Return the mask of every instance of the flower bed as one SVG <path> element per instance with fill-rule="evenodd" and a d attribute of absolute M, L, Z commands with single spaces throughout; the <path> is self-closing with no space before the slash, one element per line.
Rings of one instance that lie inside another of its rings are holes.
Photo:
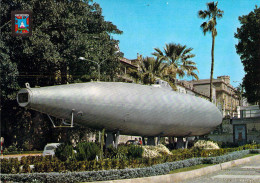
<path fill-rule="evenodd" d="M 260 150 L 243 150 L 241 151 L 237 151 L 229 153 L 225 155 L 215 157 L 195 158 L 172 162 L 168 162 L 160 164 L 149 166 L 151 167 L 135 168 L 115 169 L 109 170 L 93 171 L 73 172 L 59 173 L 55 172 L 51 173 L 32 173 L 28 174 L 24 173 L 18 174 L 1 174 L 1 181 L 27 182 L 31 182 L 35 180 L 42 182 L 55 182 L 59 183 L 70 182 L 103 181 L 108 180 L 125 179 L 129 179 L 133 178 L 153 176 L 166 174 L 173 170 L 177 169 L 196 165 L 205 163 L 209 164 L 213 164 L 220 163 L 237 159 L 241 158 L 246 155 L 250 153 L 259 153 Z"/>

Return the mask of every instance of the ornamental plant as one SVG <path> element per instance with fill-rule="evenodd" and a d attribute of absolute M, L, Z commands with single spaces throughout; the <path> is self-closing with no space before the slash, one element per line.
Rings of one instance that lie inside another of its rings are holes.
<path fill-rule="evenodd" d="M 76 147 L 77 155 L 76 153 L 76 158 L 78 161 L 89 160 L 93 160 L 95 159 L 98 154 L 99 156 L 100 151 L 100 147 L 96 144 L 92 142 L 83 142 L 79 143 Z"/>
<path fill-rule="evenodd" d="M 142 147 L 144 150 L 143 157 L 145 158 L 147 157 L 152 158 L 161 157 L 167 155 L 172 155 L 172 154 L 167 147 L 161 144 L 160 144 L 156 146 L 142 146 Z"/>
<path fill-rule="evenodd" d="M 62 144 L 58 146 L 55 151 L 55 156 L 59 158 L 62 161 L 71 160 L 75 160 L 75 153 L 73 148 L 72 145 L 66 144 Z"/>
<path fill-rule="evenodd" d="M 143 150 L 142 146 L 135 145 L 131 145 L 128 150 L 128 154 L 127 154 L 129 158 L 141 158 L 143 154 L 144 150 Z"/>
<path fill-rule="evenodd" d="M 219 149 L 219 148 L 218 144 L 211 141 L 199 140 L 194 144 L 194 148 L 205 149 Z"/>

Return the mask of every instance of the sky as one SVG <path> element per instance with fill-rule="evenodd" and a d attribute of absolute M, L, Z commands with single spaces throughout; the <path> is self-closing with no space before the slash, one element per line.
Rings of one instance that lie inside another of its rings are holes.
<path fill-rule="evenodd" d="M 192 53 L 196 55 L 193 60 L 197 65 L 199 71 L 198 75 L 200 79 L 206 79 L 210 78 L 212 38 L 210 33 L 204 35 L 200 26 L 205 20 L 198 17 L 198 11 L 207 9 L 206 3 L 211 1 L 201 0 L 93 0 L 101 6 L 105 20 L 111 22 L 124 32 L 122 35 L 113 35 L 114 39 L 120 40 L 119 46 L 121 51 L 127 59 L 133 59 L 137 58 L 137 54 L 144 56 L 151 56 L 155 48 L 160 48 L 162 51 L 166 44 L 173 43 L 178 43 L 193 48 Z M 218 8 L 224 11 L 223 17 L 217 20 L 217 30 L 218 34 L 215 40 L 215 55 L 214 78 L 223 75 L 230 75 L 231 84 L 236 87 L 241 83 L 245 73 L 239 56 L 236 52 L 235 45 L 239 42 L 233 35 L 237 32 L 237 28 L 241 26 L 238 19 L 239 16 L 246 15 L 255 9 L 255 5 L 260 6 L 260 0 L 218 0 Z M 193 78 L 183 78 L 190 81 Z"/>

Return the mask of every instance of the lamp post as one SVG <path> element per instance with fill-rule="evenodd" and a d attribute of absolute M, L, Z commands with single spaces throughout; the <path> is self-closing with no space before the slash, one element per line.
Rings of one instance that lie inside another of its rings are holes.
<path fill-rule="evenodd" d="M 231 89 L 231 109 L 230 114 L 232 119 L 233 115 L 233 107 L 232 102 L 233 104 L 232 99 L 232 87 Z M 240 82 L 238 81 L 232 81 L 235 83 Z"/>
<path fill-rule="evenodd" d="M 101 65 L 107 60 L 104 60 L 100 62 L 93 61 L 85 58 L 83 57 L 79 57 L 80 60 L 83 60 L 92 62 L 96 64 L 97 64 L 98 68 L 98 81 L 100 81 L 100 69 Z"/>

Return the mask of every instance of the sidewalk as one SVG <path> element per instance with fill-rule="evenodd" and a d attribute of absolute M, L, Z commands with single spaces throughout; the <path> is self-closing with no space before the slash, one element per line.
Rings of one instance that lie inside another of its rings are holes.
<path fill-rule="evenodd" d="M 26 156 L 42 156 L 42 153 L 37 153 L 39 154 L 21 154 L 7 155 L 1 155 L 0 157 L 1 159 L 6 158 L 18 158 L 20 161 L 21 157 Z"/>

